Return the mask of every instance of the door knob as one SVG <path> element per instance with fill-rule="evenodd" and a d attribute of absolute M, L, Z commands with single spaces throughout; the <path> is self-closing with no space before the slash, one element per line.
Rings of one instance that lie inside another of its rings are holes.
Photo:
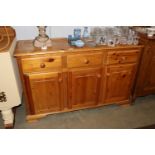
<path fill-rule="evenodd" d="M 120 61 L 121 60 L 122 61 L 126 60 L 126 57 L 121 57 Z"/>
<path fill-rule="evenodd" d="M 45 63 L 41 63 L 40 66 L 41 68 L 45 68 L 46 67 Z"/>
<path fill-rule="evenodd" d="M 97 78 L 101 78 L 101 74 L 97 74 Z"/>
<path fill-rule="evenodd" d="M 91 62 L 87 59 L 85 59 L 84 62 L 85 64 L 89 64 Z"/>
<path fill-rule="evenodd" d="M 61 82 L 62 82 L 62 78 L 59 78 L 58 81 Z"/>
<path fill-rule="evenodd" d="M 52 62 L 56 59 L 53 58 L 49 58 L 48 62 Z"/>

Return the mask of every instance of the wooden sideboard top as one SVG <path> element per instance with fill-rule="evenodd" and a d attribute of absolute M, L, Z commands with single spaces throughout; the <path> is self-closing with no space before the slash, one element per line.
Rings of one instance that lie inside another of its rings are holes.
<path fill-rule="evenodd" d="M 67 39 L 65 38 L 54 38 L 56 39 L 51 39 L 52 41 L 52 47 L 50 47 L 46 50 L 42 50 L 33 46 L 33 40 L 22 40 L 17 42 L 16 49 L 14 55 L 16 57 L 29 56 L 41 54 L 60 53 L 77 52 L 88 51 L 93 50 L 91 51 L 105 50 L 113 50 L 130 49 L 143 48 L 143 46 L 141 45 L 120 45 L 113 47 L 106 46 L 100 45 L 98 45 L 94 47 L 85 46 L 81 48 L 76 47 L 72 46 L 69 45 Z"/>

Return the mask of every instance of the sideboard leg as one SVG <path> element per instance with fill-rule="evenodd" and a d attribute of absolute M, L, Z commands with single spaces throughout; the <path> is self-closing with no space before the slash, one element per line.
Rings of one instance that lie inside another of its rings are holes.
<path fill-rule="evenodd" d="M 1 111 L 3 120 L 4 122 L 4 126 L 5 128 L 9 128 L 10 129 L 14 127 L 14 114 L 12 110 L 13 109 L 9 109 L 7 110 L 3 110 Z"/>

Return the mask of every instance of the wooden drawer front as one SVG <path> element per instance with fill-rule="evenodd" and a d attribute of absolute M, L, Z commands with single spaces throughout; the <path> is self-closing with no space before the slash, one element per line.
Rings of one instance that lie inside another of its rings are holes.
<path fill-rule="evenodd" d="M 128 63 L 132 63 L 137 62 L 139 55 L 139 51 L 133 50 L 135 51 L 120 51 L 116 52 L 118 51 L 114 52 L 116 51 L 113 52 L 109 52 L 108 55 L 107 60 L 107 64 L 119 64 Z"/>
<path fill-rule="evenodd" d="M 31 58 L 24 59 L 23 58 L 22 63 L 23 72 L 33 72 L 44 71 L 48 71 L 53 68 L 58 68 L 62 66 L 62 63 L 61 56 L 50 56 L 52 57 L 47 57 Z"/>
<path fill-rule="evenodd" d="M 97 53 L 93 54 L 83 54 L 73 55 L 69 55 L 67 58 L 67 65 L 69 68 L 80 67 L 90 66 L 101 65 L 103 60 L 102 53 Z"/>

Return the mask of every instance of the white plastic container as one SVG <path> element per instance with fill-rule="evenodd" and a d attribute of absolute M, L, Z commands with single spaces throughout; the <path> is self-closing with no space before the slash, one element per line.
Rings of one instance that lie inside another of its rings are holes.
<path fill-rule="evenodd" d="M 18 69 L 16 61 L 14 57 L 13 58 L 13 54 L 16 44 L 16 39 L 14 39 L 9 49 L 8 50 L 3 52 L 2 50 L 0 53 L 0 93 L 1 97 L 0 102 L 0 111 L 1 111 L 4 122 L 5 127 L 6 126 L 9 124 L 13 124 L 14 119 L 14 115 L 12 111 L 12 108 L 21 104 L 22 94 L 21 82 L 20 81 Z"/>

